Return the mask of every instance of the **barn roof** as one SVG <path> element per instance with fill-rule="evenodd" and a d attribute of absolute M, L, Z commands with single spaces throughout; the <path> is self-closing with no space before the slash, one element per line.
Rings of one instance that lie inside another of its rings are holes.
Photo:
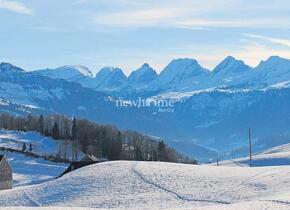
<path fill-rule="evenodd" d="M 90 155 L 88 154 L 80 161 L 84 162 L 89 161 L 98 161 L 98 158 L 91 154 Z"/>

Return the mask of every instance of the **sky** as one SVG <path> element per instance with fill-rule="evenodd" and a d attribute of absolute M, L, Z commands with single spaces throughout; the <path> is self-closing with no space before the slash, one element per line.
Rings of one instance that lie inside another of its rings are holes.
<path fill-rule="evenodd" d="M 86 66 L 95 73 L 104 66 L 112 66 L 121 68 L 127 75 L 144 63 L 148 63 L 159 73 L 172 59 L 181 58 L 194 58 L 203 66 L 211 70 L 228 55 L 244 60 L 248 65 L 255 66 L 272 55 L 276 55 L 286 58 L 290 58 L 290 1 L 283 0 L 194 0 L 60 0 L 41 1 L 37 0 L 0 0 L 0 62 L 8 62 L 28 70 L 54 68 L 65 65 L 82 65 Z"/>

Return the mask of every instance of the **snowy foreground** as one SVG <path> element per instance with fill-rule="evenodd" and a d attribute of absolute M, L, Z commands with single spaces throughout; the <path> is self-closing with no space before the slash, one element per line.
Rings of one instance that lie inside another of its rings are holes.
<path fill-rule="evenodd" d="M 261 209 L 290 209 L 290 166 L 262 167 L 253 168 L 243 167 L 231 167 L 203 165 L 191 165 L 155 162 L 115 161 L 101 163 L 82 168 L 64 176 L 61 178 L 37 185 L 17 187 L 11 190 L 0 191 L 0 207 L 11 207 L 7 209 L 17 209 L 15 206 L 27 206 L 18 209 L 57 209 L 74 209 L 72 207 L 80 207 L 75 209 L 94 208 L 141 209 L 210 209 L 218 210 L 231 209 L 238 210 L 253 209 L 257 210 Z"/>

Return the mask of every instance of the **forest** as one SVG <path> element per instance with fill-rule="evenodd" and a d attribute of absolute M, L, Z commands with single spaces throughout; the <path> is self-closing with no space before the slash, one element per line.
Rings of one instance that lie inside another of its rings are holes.
<path fill-rule="evenodd" d="M 83 119 L 71 118 L 62 115 L 34 116 L 29 114 L 25 117 L 21 116 L 16 116 L 6 113 L 2 113 L 0 116 L 0 129 L 23 131 L 31 131 L 38 132 L 46 136 L 56 139 L 59 143 L 58 149 L 55 153 L 56 157 L 70 161 L 78 160 L 78 158 L 80 151 L 86 154 L 92 154 L 99 158 L 106 158 L 110 160 L 129 160 L 152 161 L 180 162 L 185 163 L 191 163 L 196 164 L 196 161 L 184 156 L 165 144 L 164 140 L 151 137 L 132 130 L 121 131 L 117 127 L 110 125 L 103 125 Z M 68 150 L 71 150 L 71 157 L 69 157 Z"/>

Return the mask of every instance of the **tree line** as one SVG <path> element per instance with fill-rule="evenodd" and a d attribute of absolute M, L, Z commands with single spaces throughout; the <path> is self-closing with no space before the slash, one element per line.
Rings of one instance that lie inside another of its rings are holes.
<path fill-rule="evenodd" d="M 80 151 L 87 154 L 92 154 L 97 157 L 107 158 L 110 160 L 133 160 L 156 161 L 180 162 L 187 163 L 196 163 L 195 161 L 185 157 L 166 145 L 163 140 L 160 140 L 138 132 L 129 130 L 125 131 L 120 131 L 117 127 L 110 125 L 103 125 L 83 119 L 71 118 L 61 115 L 50 115 L 46 116 L 42 115 L 38 116 L 29 115 L 25 117 L 12 115 L 7 113 L 2 113 L 0 116 L 0 128 L 4 129 L 22 131 L 31 131 L 38 132 L 44 135 L 58 140 L 59 144 L 59 148 L 55 155 L 64 159 L 78 160 L 79 158 Z M 70 155 L 68 155 L 70 149 Z"/>

